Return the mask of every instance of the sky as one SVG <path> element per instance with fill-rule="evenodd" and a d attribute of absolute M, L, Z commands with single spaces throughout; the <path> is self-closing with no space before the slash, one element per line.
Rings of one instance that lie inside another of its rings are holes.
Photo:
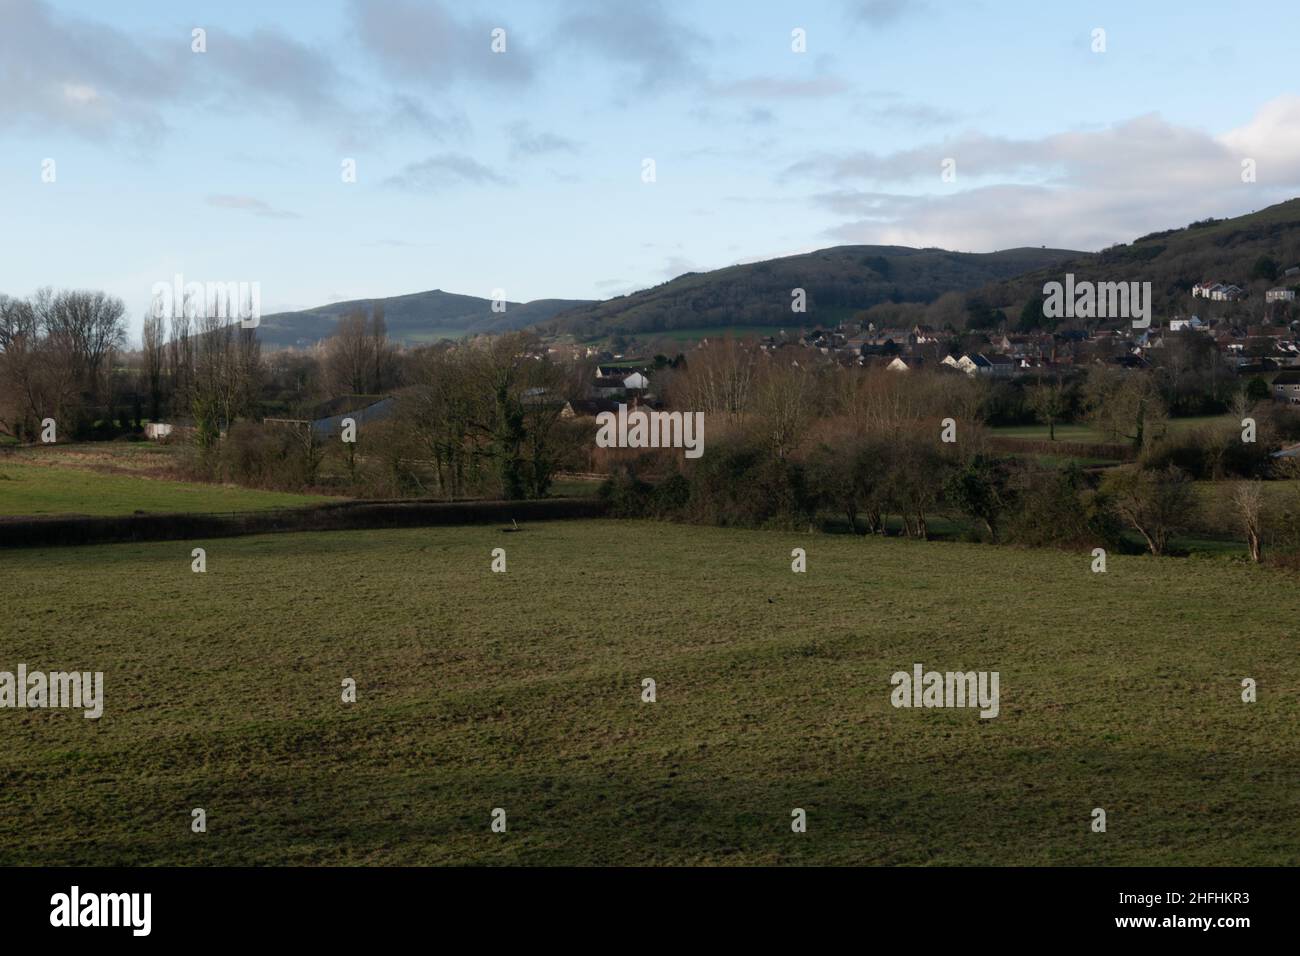
<path fill-rule="evenodd" d="M 1093 250 L 1203 218 L 1237 215 L 1300 195 L 1300 75 L 1294 67 L 1294 10 L 1288 2 L 1124 2 L 900 0 L 636 0 L 457 0 L 0 0 L 0 292 L 22 296 L 43 285 L 102 289 L 125 300 L 136 332 L 157 282 L 259 282 L 263 313 L 434 289 L 506 299 L 605 298 L 658 284 L 680 274 L 848 243 L 936 246 L 975 253 L 1028 245 Z"/>

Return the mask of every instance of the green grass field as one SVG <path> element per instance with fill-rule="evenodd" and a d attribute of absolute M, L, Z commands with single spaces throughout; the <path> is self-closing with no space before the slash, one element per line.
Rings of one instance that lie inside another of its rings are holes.
<path fill-rule="evenodd" d="M 602 521 L 537 524 L 511 535 L 492 527 L 283 535 L 0 553 L 6 592 L 0 668 L 104 670 L 106 703 L 102 720 L 56 711 L 0 709 L 0 864 L 1300 864 L 1300 738 L 1296 622 L 1300 591 L 1284 573 L 1236 564 L 1111 556 L 1107 574 L 1090 574 L 1088 555 L 967 545 Z M 890 707 L 890 674 L 919 662 L 939 670 L 999 670 L 1002 714 L 982 721 L 974 710 L 915 710 Z M 790 549 L 807 548 L 808 573 L 790 573 Z M 189 570 L 193 545 L 207 547 L 207 574 Z M 508 573 L 490 573 L 490 550 L 507 549 Z M 1108 833 L 1089 832 L 1092 808 L 1107 809 Z M 209 833 L 189 832 L 193 807 L 206 809 Z M 356 678 L 359 702 L 340 702 L 342 678 Z M 1240 681 L 1258 680 L 1259 702 L 1242 703 Z M 507 810 L 508 832 L 489 831 L 492 808 Z M 808 833 L 790 832 L 794 807 L 808 811 Z M 657 680 L 658 702 L 640 702 L 644 677 Z"/>
<path fill-rule="evenodd" d="M 707 338 L 723 338 L 730 336 L 738 339 L 761 338 L 778 335 L 780 329 L 784 328 L 787 334 L 793 336 L 798 335 L 803 327 L 796 325 L 780 327 L 769 325 L 738 325 L 705 326 L 666 330 L 659 332 L 638 332 L 637 335 L 643 338 L 666 338 L 681 342 L 692 342 Z"/>
<path fill-rule="evenodd" d="M 303 506 L 333 500 L 325 497 L 265 491 L 222 485 L 151 478 L 118 471 L 108 472 L 15 459 L 0 459 L 0 516 L 69 514 L 100 515 L 130 514 L 138 511 L 164 513 L 244 511 Z"/>
<path fill-rule="evenodd" d="M 787 338 L 794 339 L 815 328 L 833 328 L 840 322 L 850 320 L 855 309 L 831 309 L 823 308 L 814 316 L 810 313 L 799 324 L 773 325 L 735 324 L 686 327 L 654 331 L 639 330 L 631 334 L 643 342 L 665 339 L 684 344 L 697 342 L 703 339 L 720 339 L 730 336 L 736 339 L 760 339 L 772 336 L 780 339 L 782 330 Z M 583 340 L 589 344 L 609 342 L 613 336 L 601 335 Z M 607 365 L 633 364 L 642 365 L 642 361 L 601 363 Z"/>
<path fill-rule="evenodd" d="M 1104 443 L 1114 441 L 1101 431 L 1086 423 L 1056 424 L 1055 431 L 1056 440 L 1095 443 Z M 1046 441 L 1050 438 L 1048 426 L 1040 424 L 1029 425 L 999 426 L 991 428 L 991 434 L 1004 437 Z M 1230 422 L 1230 416 L 1200 416 L 1168 419 L 1167 426 L 1171 433 Z"/>

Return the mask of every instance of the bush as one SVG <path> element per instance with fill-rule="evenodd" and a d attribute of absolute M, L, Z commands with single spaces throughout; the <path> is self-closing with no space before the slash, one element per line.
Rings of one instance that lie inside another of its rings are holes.
<path fill-rule="evenodd" d="M 637 477 L 631 469 L 623 469 L 603 482 L 597 491 L 597 497 L 608 509 L 607 513 L 612 517 L 635 518 L 652 516 L 654 509 L 652 505 L 655 490 L 653 486 Z"/>
<path fill-rule="evenodd" d="M 1003 531 L 1004 540 L 1024 546 L 1089 549 L 1094 547 L 1119 548 L 1122 542 L 1122 527 L 1111 513 L 1098 507 L 1098 500 L 1089 489 L 1083 473 L 1077 468 L 1063 469 L 1030 469 L 1019 473 L 1015 483 L 1016 507 L 1008 514 Z"/>
<path fill-rule="evenodd" d="M 1252 443 L 1242 442 L 1239 427 L 1231 425 L 1172 432 L 1148 444 L 1139 457 L 1140 466 L 1147 471 L 1159 471 L 1174 467 L 1198 480 L 1217 480 L 1229 477 L 1253 478 L 1264 476 L 1270 464 L 1270 452 L 1276 445 L 1270 438 L 1272 431 L 1269 420 L 1261 421 L 1256 441 Z"/>
<path fill-rule="evenodd" d="M 761 446 L 742 441 L 710 445 L 709 454 L 698 460 L 689 472 L 690 496 L 685 517 L 700 523 L 739 527 L 792 526 L 815 519 L 816 502 L 809 493 L 803 466 L 790 460 L 772 458 Z"/>
<path fill-rule="evenodd" d="M 250 422 L 240 422 L 232 425 L 217 451 L 215 468 L 218 476 L 228 481 L 246 486 L 291 491 L 298 491 L 314 485 L 323 452 L 319 443 L 314 442 L 309 452 L 305 433 L 292 426 L 258 424 Z"/>
<path fill-rule="evenodd" d="M 1138 458 L 1141 468 L 1150 471 L 1158 471 L 1171 467 L 1176 467 L 1196 479 L 1207 479 L 1215 477 L 1220 470 L 1222 458 L 1227 450 L 1227 443 L 1223 440 L 1224 436 L 1211 434 L 1202 428 L 1193 431 L 1175 432 L 1147 444 Z"/>

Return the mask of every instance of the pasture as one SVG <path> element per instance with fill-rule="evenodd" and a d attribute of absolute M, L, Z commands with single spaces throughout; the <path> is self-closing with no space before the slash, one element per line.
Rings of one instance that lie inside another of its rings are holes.
<path fill-rule="evenodd" d="M 1300 679 L 1296 636 L 1300 591 L 1285 573 L 1236 563 L 1111 556 L 1106 574 L 1091 574 L 1089 555 L 964 544 L 703 528 L 625 521 L 531 523 L 518 533 L 483 527 L 325 533 L 0 552 L 7 610 L 0 634 L 0 667 L 104 671 L 104 715 L 96 721 L 68 711 L 0 709 L 0 865 L 61 864 L 777 864 L 1280 864 L 1300 864 Z M 1000 672 L 1000 716 L 984 721 L 974 709 L 894 709 L 889 676 L 917 662 L 929 669 Z M 191 572 L 191 547 L 207 548 L 207 573 Z M 807 549 L 807 573 L 791 573 L 791 548 Z M 1242 678 L 1258 681 L 1258 703 L 1242 703 Z M 208 833 L 189 831 L 194 807 L 206 809 Z M 507 833 L 489 830 L 492 808 L 507 810 Z M 507 551 L 507 573 L 491 573 L 491 549 Z M 791 809 L 807 810 L 807 833 L 791 832 Z M 1090 832 L 1095 807 L 1108 811 L 1107 833 Z M 357 702 L 341 702 L 342 679 L 356 679 Z M 642 679 L 656 680 L 657 701 L 642 702 Z"/>

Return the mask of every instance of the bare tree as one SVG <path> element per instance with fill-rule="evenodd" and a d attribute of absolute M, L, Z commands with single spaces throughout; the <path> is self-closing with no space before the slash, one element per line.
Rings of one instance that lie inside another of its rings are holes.
<path fill-rule="evenodd" d="M 387 335 L 384 307 L 382 303 L 375 303 L 372 307 L 370 322 L 370 333 L 373 368 L 369 389 L 372 393 L 381 393 L 389 380 L 393 361 L 393 350 Z"/>
<path fill-rule="evenodd" d="M 688 360 L 686 372 L 679 376 L 674 384 L 676 394 L 684 408 L 736 421 L 742 419 L 750 409 L 756 377 L 756 363 L 754 351 L 735 339 L 729 338 L 707 344 L 693 352 Z"/>
<path fill-rule="evenodd" d="M 142 334 L 142 355 L 145 377 L 147 381 L 150 401 L 150 419 L 156 422 L 160 420 L 163 396 L 164 373 L 167 348 L 165 337 L 165 321 L 162 315 L 156 311 L 152 311 L 144 318 Z"/>
<path fill-rule="evenodd" d="M 105 394 L 105 364 L 109 355 L 125 342 L 125 307 L 122 301 L 100 292 L 79 290 L 62 291 L 54 297 L 47 322 L 47 334 L 70 359 L 74 377 L 91 396 L 96 399 Z"/>
<path fill-rule="evenodd" d="M 1115 370 L 1098 367 L 1090 371 L 1085 388 L 1087 401 L 1092 419 L 1098 428 L 1112 440 L 1128 440 L 1139 451 L 1167 420 L 1165 404 L 1151 378 L 1143 372 Z"/>
<path fill-rule="evenodd" d="M 1131 468 L 1115 469 L 1108 474 L 1102 485 L 1102 491 L 1117 513 L 1143 537 L 1151 554 L 1158 556 L 1166 554 L 1170 537 L 1187 526 L 1195 510 L 1196 500 L 1194 484 L 1180 469 L 1171 466 L 1160 472 Z"/>
<path fill-rule="evenodd" d="M 783 460 L 790 456 L 804 432 L 813 410 L 814 374 L 800 367 L 779 365 L 763 369 L 756 384 L 754 405 L 769 447 L 777 459 Z"/>
<path fill-rule="evenodd" d="M 0 309 L 0 425 L 14 435 L 35 436 L 37 422 L 47 417 L 53 419 L 63 427 L 81 406 L 85 379 L 81 373 L 84 363 L 76 354 L 74 338 L 65 328 L 53 335 L 55 293 L 45 287 L 26 300 L 7 299 Z"/>
<path fill-rule="evenodd" d="M 192 335 L 192 319 L 188 309 L 184 307 L 172 315 L 169 324 L 169 338 L 167 346 L 167 355 L 173 399 L 173 406 L 179 401 L 187 403 L 192 390 L 194 370 L 194 345 Z M 174 416 L 178 411 L 174 406 L 171 412 Z"/>
<path fill-rule="evenodd" d="M 1261 562 L 1262 552 L 1262 532 L 1264 520 L 1265 497 L 1263 483 L 1257 480 L 1237 482 L 1234 486 L 1231 499 L 1245 533 L 1251 560 L 1256 563 Z"/>
<path fill-rule="evenodd" d="M 326 376 L 329 387 L 336 395 L 349 394 L 366 394 L 375 369 L 375 339 L 368 328 L 365 315 L 358 311 L 346 315 L 339 319 L 335 332 L 325 343 L 325 358 Z"/>

